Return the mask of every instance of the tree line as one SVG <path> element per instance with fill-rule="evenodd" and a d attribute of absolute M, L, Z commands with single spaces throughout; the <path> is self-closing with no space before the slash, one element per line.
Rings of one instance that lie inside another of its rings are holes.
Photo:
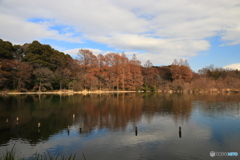
<path fill-rule="evenodd" d="M 191 90 L 196 91 L 213 88 L 216 89 L 235 89 L 240 87 L 239 78 L 240 80 L 240 74 L 238 70 L 225 69 L 221 68 L 217 68 L 212 65 L 204 68 L 200 70 L 196 73 L 192 71 L 187 61 L 180 59 L 179 61 L 175 59 L 171 65 L 165 66 L 154 66 L 148 59 L 142 66 L 135 53 L 130 60 L 124 53 L 112 53 L 95 55 L 89 50 L 81 48 L 77 54 L 77 58 L 73 58 L 69 55 L 54 49 L 49 45 L 42 44 L 36 41 L 22 45 L 14 45 L 10 42 L 0 39 L 0 90 L 33 91 L 38 91 L 57 90 L 68 89 L 76 91 L 87 90 L 141 90 L 145 91 L 168 90 Z"/>

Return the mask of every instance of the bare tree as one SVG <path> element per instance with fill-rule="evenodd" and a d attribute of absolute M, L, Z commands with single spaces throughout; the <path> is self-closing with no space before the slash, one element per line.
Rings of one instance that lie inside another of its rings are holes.
<path fill-rule="evenodd" d="M 39 67 L 41 68 L 38 68 L 33 71 L 33 76 L 34 74 L 37 81 L 39 90 L 39 92 L 41 92 L 44 87 L 51 87 L 51 81 L 54 77 L 54 73 L 48 68 L 44 67 Z"/>

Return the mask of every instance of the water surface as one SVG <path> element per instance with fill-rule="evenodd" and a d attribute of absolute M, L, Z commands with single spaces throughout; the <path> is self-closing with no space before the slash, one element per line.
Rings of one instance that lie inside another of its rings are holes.
<path fill-rule="evenodd" d="M 127 93 L 123 94 L 102 94 L 80 95 L 30 95 L 0 96 L 0 155 L 5 154 L 7 149 L 9 150 L 15 145 L 17 157 L 29 157 L 36 153 L 43 154 L 49 152 L 53 155 L 58 154 L 68 156 L 76 153 L 76 159 L 84 159 L 82 154 L 83 152 L 87 159 L 108 160 L 132 160 L 179 159 L 210 159 L 210 151 L 221 152 L 240 152 L 240 101 L 239 94 L 167 94 L 149 93 L 145 94 L 135 93 Z M 240 157 L 213 157 L 216 159 L 239 159 Z M 38 129 L 38 123 L 42 126 Z M 181 132 L 178 131 L 181 126 Z"/>

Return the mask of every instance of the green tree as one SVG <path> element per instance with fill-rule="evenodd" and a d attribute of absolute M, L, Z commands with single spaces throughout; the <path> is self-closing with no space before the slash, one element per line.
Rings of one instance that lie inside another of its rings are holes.
<path fill-rule="evenodd" d="M 58 67 L 62 67 L 65 68 L 67 64 L 67 60 L 70 56 L 56 50 L 55 50 L 48 45 L 44 45 L 40 43 L 37 41 L 33 41 L 32 44 L 25 44 L 25 55 L 23 59 L 24 62 L 28 62 L 33 65 L 34 69 L 35 68 L 39 65 L 46 67 L 53 71 L 55 71 Z"/>
<path fill-rule="evenodd" d="M 13 53 L 15 52 L 15 48 L 13 47 L 12 43 L 7 41 L 2 41 L 4 40 L 0 39 L 0 59 L 7 59 L 12 60 L 13 58 Z"/>
<path fill-rule="evenodd" d="M 24 55 L 24 48 L 20 45 L 14 45 L 15 52 L 13 52 L 14 61 L 15 59 L 17 62 L 21 62 Z"/>

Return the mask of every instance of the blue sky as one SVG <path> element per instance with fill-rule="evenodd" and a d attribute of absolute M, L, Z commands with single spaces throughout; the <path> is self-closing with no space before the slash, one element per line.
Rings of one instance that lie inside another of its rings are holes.
<path fill-rule="evenodd" d="M 113 0 L 53 0 L 49 1 L 45 0 L 0 0 L 0 7 L 0 38 L 4 40 L 10 41 L 15 44 L 31 43 L 34 39 L 42 43 L 51 45 L 54 48 L 75 57 L 79 49 L 86 48 L 92 50 L 94 54 L 105 54 L 111 52 L 124 52 L 130 59 L 134 53 L 143 64 L 149 59 L 155 65 L 168 65 L 172 63 L 174 59 L 187 59 L 192 69 L 196 71 L 202 68 L 213 64 L 217 67 L 227 67 L 240 69 L 240 1 L 238 0 L 178 0 L 123 0 L 119 1 Z"/>

